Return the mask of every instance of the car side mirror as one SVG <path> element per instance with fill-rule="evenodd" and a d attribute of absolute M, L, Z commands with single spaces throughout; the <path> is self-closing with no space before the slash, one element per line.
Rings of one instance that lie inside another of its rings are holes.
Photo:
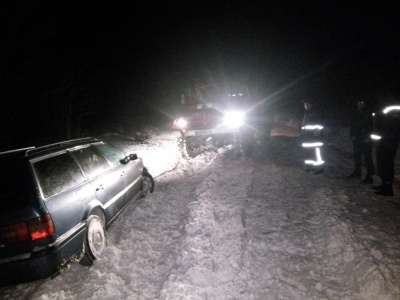
<path fill-rule="evenodd" d="M 130 160 L 129 156 L 127 156 L 119 161 L 121 162 L 119 163 L 123 164 L 127 164 Z"/>
<path fill-rule="evenodd" d="M 120 160 L 121 164 L 126 164 L 130 161 L 137 160 L 138 158 L 137 154 L 131 154 L 129 155 L 124 158 Z"/>

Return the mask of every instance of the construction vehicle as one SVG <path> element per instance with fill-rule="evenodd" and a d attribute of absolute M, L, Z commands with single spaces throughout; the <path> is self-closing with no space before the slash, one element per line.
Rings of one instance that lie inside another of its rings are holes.
<path fill-rule="evenodd" d="M 257 109 L 250 99 L 247 85 L 240 84 L 232 85 L 209 84 L 207 85 L 197 85 L 187 93 L 181 96 L 182 111 L 182 115 L 175 120 L 173 126 L 174 130 L 180 131 L 183 144 L 187 154 L 190 157 L 195 157 L 201 153 L 204 149 L 214 148 L 229 147 L 238 152 L 249 154 L 253 152 L 255 137 L 255 132 L 252 126 L 252 117 Z"/>

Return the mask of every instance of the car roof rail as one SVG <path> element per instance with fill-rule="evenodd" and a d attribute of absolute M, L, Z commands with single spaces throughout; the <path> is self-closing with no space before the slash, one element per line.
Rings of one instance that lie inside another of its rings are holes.
<path fill-rule="evenodd" d="M 43 151 L 60 148 L 66 146 L 80 143 L 81 142 L 94 141 L 92 142 L 97 141 L 97 139 L 90 137 L 85 137 L 87 138 L 82 138 L 64 141 L 38 147 L 31 149 L 27 149 L 25 155 L 26 156 L 33 154 L 39 153 Z"/>
<path fill-rule="evenodd" d="M 33 146 L 29 147 L 22 148 L 11 150 L 0 152 L 0 155 L 13 153 L 25 151 L 30 150 L 36 148 Z"/>

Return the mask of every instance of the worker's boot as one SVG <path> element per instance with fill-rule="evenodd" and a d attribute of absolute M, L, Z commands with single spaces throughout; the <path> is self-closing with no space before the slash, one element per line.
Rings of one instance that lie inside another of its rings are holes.
<path fill-rule="evenodd" d="M 356 171 L 353 172 L 353 173 L 347 176 L 346 175 L 346 179 L 353 179 L 357 178 L 360 179 L 361 177 L 361 173 Z"/>
<path fill-rule="evenodd" d="M 380 186 L 374 186 L 373 189 L 377 191 L 381 191 L 383 189 L 383 185 L 378 185 Z"/>
<path fill-rule="evenodd" d="M 381 189 L 376 192 L 374 193 L 378 195 L 388 196 L 392 196 L 394 195 L 393 188 L 392 189 L 393 182 L 388 182 L 390 183 L 385 183 L 383 184 Z"/>
<path fill-rule="evenodd" d="M 373 184 L 373 177 L 367 174 L 365 178 L 359 182 L 362 184 Z"/>

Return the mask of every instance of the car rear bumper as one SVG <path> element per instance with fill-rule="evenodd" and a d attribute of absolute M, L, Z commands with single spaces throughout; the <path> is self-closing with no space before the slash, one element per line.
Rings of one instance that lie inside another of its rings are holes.
<path fill-rule="evenodd" d="M 71 257 L 79 253 L 82 248 L 84 235 L 84 231 L 81 231 L 72 239 L 57 248 L 53 246 L 47 249 L 31 254 L 29 258 L 10 261 L 11 262 L 4 262 L 0 264 L 0 286 L 4 286 L 26 282 L 46 278 L 58 273 L 62 270 L 61 266 L 69 261 Z"/>

